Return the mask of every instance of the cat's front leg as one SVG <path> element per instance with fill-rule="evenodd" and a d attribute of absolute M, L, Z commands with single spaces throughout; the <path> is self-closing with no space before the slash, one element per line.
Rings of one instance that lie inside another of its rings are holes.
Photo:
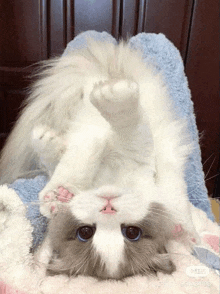
<path fill-rule="evenodd" d="M 113 79 L 104 82 L 100 82 L 94 86 L 94 88 L 90 95 L 90 99 L 93 104 L 99 111 L 104 118 L 108 121 L 112 128 L 113 132 L 112 140 L 115 150 L 124 157 L 146 164 L 154 169 L 153 148 L 153 140 L 148 119 L 140 104 L 139 85 L 134 81 L 127 79 Z"/>
<path fill-rule="evenodd" d="M 67 198 L 77 194 L 82 190 L 85 190 L 91 187 L 94 177 L 96 174 L 102 159 L 102 154 L 106 144 L 107 136 L 106 129 L 93 125 L 87 125 L 82 127 L 78 131 L 73 133 L 69 138 L 68 146 L 65 152 L 61 158 L 50 180 L 43 190 L 39 194 L 39 199 L 41 204 L 40 209 L 42 214 L 48 217 L 58 208 L 57 204 L 59 204 L 60 192 L 60 188 L 68 191 L 67 194 Z"/>
<path fill-rule="evenodd" d="M 46 191 L 48 190 L 42 190 L 39 195 L 39 199 L 41 199 L 40 210 L 43 215 L 47 217 L 51 217 L 52 214 L 56 214 L 60 208 L 62 206 L 69 202 L 74 196 L 74 195 L 76 195 L 68 190 L 74 191 L 73 187 L 69 188 L 68 189 L 62 186 L 53 185 L 49 184 L 46 188 L 51 190 L 47 192 Z"/>
<path fill-rule="evenodd" d="M 32 134 L 32 145 L 35 152 L 38 156 L 41 165 L 43 165 L 46 169 L 49 175 L 51 176 L 65 151 L 67 146 L 65 140 L 63 136 L 58 136 L 54 130 L 45 125 L 38 125 L 33 129 Z"/>
<path fill-rule="evenodd" d="M 94 86 L 92 93 L 91 91 L 90 99 L 94 106 L 99 110 L 102 115 L 112 126 L 116 128 L 120 127 L 121 128 L 135 124 L 137 124 L 139 117 L 139 111 L 138 107 L 139 105 L 139 88 L 137 83 L 131 80 L 127 79 L 113 79 L 105 82 L 100 82 Z"/>

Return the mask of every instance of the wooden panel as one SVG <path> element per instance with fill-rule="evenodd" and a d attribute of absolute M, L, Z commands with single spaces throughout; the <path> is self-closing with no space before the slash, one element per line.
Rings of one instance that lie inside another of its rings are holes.
<path fill-rule="evenodd" d="M 13 90 L 26 88 L 30 82 L 30 78 L 29 78 L 34 68 L 34 66 L 24 67 L 1 67 L 0 65 L 0 84 L 5 90 L 8 89 L 13 89 Z"/>
<path fill-rule="evenodd" d="M 1 35 L 0 42 L 1 53 L 0 58 L 0 66 L 15 66 L 23 64 L 24 65 L 30 64 L 39 60 L 46 58 L 47 54 L 46 53 L 46 23 L 45 0 L 33 1 L 20 0 L 16 1 L 1 1 L 1 9 L 0 26 Z"/>
<path fill-rule="evenodd" d="M 9 132 L 18 116 L 18 111 L 20 108 L 25 96 L 25 92 L 19 91 L 0 91 L 0 107 L 1 111 L 0 126 L 0 133 L 5 133 Z"/>
<path fill-rule="evenodd" d="M 49 46 L 49 57 L 54 56 L 62 53 L 66 46 L 65 22 L 66 6 L 66 1 L 62 0 L 57 0 L 55 1 L 50 1 L 48 2 L 49 18 L 49 41 L 50 39 Z"/>
<path fill-rule="evenodd" d="M 122 12 L 122 8 L 121 1 L 119 0 L 113 0 L 112 5 L 112 25 L 111 32 L 112 36 L 113 36 L 118 40 L 121 36 L 121 22 Z"/>
<path fill-rule="evenodd" d="M 2 89 L 0 92 L 0 139 L 1 137 L 1 133 L 5 133 L 6 129 L 5 127 L 6 115 L 6 102 L 4 98 L 4 93 Z"/>
<path fill-rule="evenodd" d="M 7 101 L 6 106 L 6 111 L 7 117 L 6 124 L 5 126 L 7 131 L 10 131 L 13 126 L 14 122 L 17 120 L 18 116 L 19 110 L 21 110 L 21 106 L 23 101 L 24 101 L 25 96 L 25 92 L 19 91 L 9 91 L 5 93 L 5 101 Z"/>
<path fill-rule="evenodd" d="M 75 0 L 74 3 L 74 12 L 75 26 L 74 30 L 76 35 L 84 31 L 89 30 L 106 31 L 110 33 L 111 33 L 112 29 L 112 21 L 113 17 L 112 13 L 113 9 L 113 1 L 105 0 L 100 1 L 92 0 Z"/>
<path fill-rule="evenodd" d="M 140 0 L 142 1 L 137 1 L 139 2 L 138 5 L 138 14 L 137 29 L 136 33 L 140 33 L 144 31 L 144 25 L 146 14 L 147 1 L 145 0 Z"/>
<path fill-rule="evenodd" d="M 121 17 L 121 36 L 124 38 L 131 37 L 137 33 L 138 14 L 139 10 L 139 3 L 137 2 L 143 2 L 141 1 L 127 0 L 123 0 L 123 5 L 121 9 L 122 10 Z"/>
<path fill-rule="evenodd" d="M 1 89 L 0 108 L 0 144 L 2 144 L 5 138 L 17 116 L 21 104 L 25 96 L 24 90 L 31 81 L 27 78 L 33 68 L 29 65 L 47 58 L 47 39 L 48 35 L 47 26 L 47 1 L 45 0 L 30 1 L 24 0 L 17 0 L 15 1 L 1 1 L 1 6 L 0 29 L 1 33 L 0 44 L 0 85 Z"/>
<path fill-rule="evenodd" d="M 74 29 L 74 1 L 70 0 L 66 0 L 66 11 L 65 15 L 66 19 L 65 18 L 66 35 L 66 41 L 67 43 L 71 41 L 74 37 L 75 36 Z"/>
<path fill-rule="evenodd" d="M 103 1 L 89 0 L 77 0 L 73 1 L 69 0 L 56 0 L 58 1 L 49 2 L 49 10 L 50 14 L 49 21 L 49 34 L 50 38 L 49 47 L 49 56 L 53 56 L 55 55 L 62 54 L 68 42 L 72 40 L 75 36 L 84 31 L 89 30 L 106 31 L 112 34 L 117 40 L 120 36 L 120 0 L 115 0 L 111 1 L 107 0 Z"/>
<path fill-rule="evenodd" d="M 7 134 L 1 133 L 0 134 L 0 150 L 3 148 L 5 141 L 7 137 Z"/>
<path fill-rule="evenodd" d="M 20 91 L 0 91 L 0 149 L 2 148 L 8 134 L 12 128 L 15 121 L 16 121 L 18 114 L 20 108 L 25 96 L 25 93 Z"/>
<path fill-rule="evenodd" d="M 145 32 L 164 33 L 168 39 L 170 39 L 180 51 L 184 59 L 185 55 L 189 30 L 193 0 L 150 0 L 146 2 L 145 9 L 144 22 L 143 26 Z M 142 26 L 141 19 L 139 21 L 139 32 Z"/>
<path fill-rule="evenodd" d="M 206 182 L 210 194 L 212 194 L 214 185 L 215 177 L 217 174 L 217 167 L 219 155 L 220 106 L 218 93 L 219 79 L 219 67 L 218 63 L 219 59 L 218 44 L 218 13 L 219 9 L 217 0 L 212 0 L 212 5 L 208 1 L 198 0 L 195 3 L 191 32 L 189 43 L 189 48 L 187 56 L 186 70 L 189 81 L 189 85 L 191 90 L 197 119 L 197 123 L 199 130 L 202 135 L 201 143 L 203 162 L 206 162 L 204 166 L 205 175 L 208 173 L 207 178 L 212 178 Z"/>
<path fill-rule="evenodd" d="M 215 181 L 215 185 L 213 195 L 214 198 L 218 198 L 219 202 L 220 200 L 220 157 L 219 155 L 218 163 L 217 176 Z M 220 213 L 219 216 L 220 218 Z"/>
<path fill-rule="evenodd" d="M 130 0 L 123 0 L 123 4 L 121 16 L 122 18 L 121 22 L 122 26 L 121 30 L 122 32 L 122 37 L 125 38 L 133 36 L 139 33 L 144 32 L 144 28 L 145 14 L 147 1 L 145 0 L 134 0 L 136 1 Z"/>
<path fill-rule="evenodd" d="M 175 44 L 180 51 L 186 63 L 187 75 L 189 79 L 189 85 L 192 91 L 197 117 L 197 122 L 200 132 L 204 131 L 202 146 L 203 161 L 207 161 L 204 167 L 206 174 L 212 162 L 212 157 L 208 160 L 210 155 L 216 156 L 216 160 L 210 170 L 208 177 L 215 177 L 218 153 L 219 116 L 218 85 L 217 27 L 218 13 L 217 0 L 208 1 L 204 0 L 70 0 L 2 0 L 0 4 L 1 13 L 0 22 L 1 37 L 0 42 L 0 124 L 0 142 L 4 141 L 5 133 L 11 128 L 11 122 L 15 119 L 18 108 L 24 95 L 22 90 L 28 85 L 27 75 L 32 71 L 27 66 L 37 61 L 62 53 L 68 42 L 81 32 L 88 30 L 107 31 L 117 38 L 131 36 L 143 31 L 157 33 L 162 32 Z M 210 192 L 213 188 L 214 178 L 206 183 Z"/>

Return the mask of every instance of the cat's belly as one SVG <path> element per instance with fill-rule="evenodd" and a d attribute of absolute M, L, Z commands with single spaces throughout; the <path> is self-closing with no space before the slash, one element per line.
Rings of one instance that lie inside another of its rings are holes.
<path fill-rule="evenodd" d="M 147 166 L 134 161 L 134 160 L 117 157 L 117 153 L 113 156 L 109 156 L 105 161 L 100 164 L 99 170 L 94 179 L 93 184 L 91 188 L 98 188 L 102 186 L 109 185 L 115 186 L 119 188 L 132 190 L 135 191 L 139 186 L 141 181 L 145 178 L 152 177 L 153 171 Z"/>

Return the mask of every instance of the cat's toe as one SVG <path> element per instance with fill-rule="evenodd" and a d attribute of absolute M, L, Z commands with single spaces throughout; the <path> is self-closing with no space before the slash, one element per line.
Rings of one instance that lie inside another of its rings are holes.
<path fill-rule="evenodd" d="M 40 213 L 44 216 L 48 218 L 51 218 L 53 214 L 56 214 L 58 212 L 59 208 L 57 204 L 57 202 L 45 202 L 45 203 L 41 205 L 40 209 Z"/>
<path fill-rule="evenodd" d="M 40 140 L 43 136 L 45 132 L 45 127 L 41 125 L 36 127 L 35 127 L 32 132 L 32 140 L 37 141 L 35 140 Z"/>
<path fill-rule="evenodd" d="M 46 203 L 41 204 L 40 207 L 40 213 L 44 216 L 48 218 L 51 218 L 51 208 L 50 204 L 45 202 Z"/>
<path fill-rule="evenodd" d="M 74 194 L 62 186 L 60 186 L 57 188 L 45 193 L 40 193 L 40 196 L 39 196 L 42 202 L 40 208 L 40 213 L 49 218 L 54 214 L 58 212 L 60 206 L 66 203 L 67 203 L 73 198 Z"/>
<path fill-rule="evenodd" d="M 51 209 L 55 204 L 57 200 L 57 198 L 56 191 L 51 190 L 46 192 L 44 188 L 39 194 L 40 206 L 40 210 L 41 214 L 45 216 L 46 217 L 50 218 L 53 210 Z"/>
<path fill-rule="evenodd" d="M 42 125 L 38 125 L 40 126 L 37 126 L 33 129 L 32 134 L 32 140 L 37 141 L 41 141 L 41 140 L 45 141 L 49 141 L 53 140 L 56 136 L 55 132 L 51 130 L 51 129 L 46 126 Z"/>
<path fill-rule="evenodd" d="M 54 214 L 56 214 L 57 213 L 59 209 L 57 203 L 55 202 L 56 203 L 52 203 L 52 205 L 50 207 L 50 211 L 51 215 Z"/>
<path fill-rule="evenodd" d="M 61 186 L 58 189 L 58 193 L 59 191 L 57 198 L 60 202 L 64 202 L 66 203 L 68 202 L 73 198 L 74 194 L 70 192 L 65 188 Z"/>
<path fill-rule="evenodd" d="M 109 119 L 109 115 L 111 116 L 122 112 L 126 114 L 132 110 L 137 109 L 138 105 L 139 92 L 139 88 L 138 84 L 133 81 L 126 79 L 113 79 L 108 81 L 99 83 L 95 85 L 93 90 L 90 96 L 90 100 L 93 104 L 102 114 L 105 118 Z"/>
<path fill-rule="evenodd" d="M 35 127 L 32 132 L 32 144 L 35 150 L 36 151 L 41 155 L 48 151 L 48 149 L 52 149 L 56 148 L 57 150 L 57 146 L 61 146 L 60 145 L 58 141 L 58 138 L 55 132 L 46 126 L 40 125 L 36 127 Z"/>
<path fill-rule="evenodd" d="M 132 100 L 136 100 L 139 92 L 139 89 L 138 84 L 130 80 L 126 80 L 128 79 L 124 80 L 120 80 L 114 84 L 113 84 L 112 88 L 112 92 L 115 97 L 119 97 L 122 101 L 128 100 L 128 101 L 132 99 Z"/>

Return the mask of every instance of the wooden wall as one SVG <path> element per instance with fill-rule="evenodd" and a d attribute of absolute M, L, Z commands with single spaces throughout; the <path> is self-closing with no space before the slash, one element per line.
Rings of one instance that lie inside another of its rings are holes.
<path fill-rule="evenodd" d="M 219 114 L 220 110 L 218 92 L 218 0 L 111 0 L 2 0 L 0 7 L 1 12 L 0 25 L 1 36 L 0 42 L 0 147 L 2 146 L 16 118 L 21 104 L 27 92 L 26 88 L 30 82 L 28 76 L 32 70 L 31 65 L 39 61 L 62 53 L 67 43 L 79 33 L 86 30 L 108 31 L 116 38 L 132 36 L 140 32 L 164 33 L 176 46 L 180 50 L 185 66 L 194 103 L 199 131 L 203 134 L 201 141 L 202 155 L 204 169 L 208 179 L 207 184 L 209 195 L 213 194 L 219 154 Z"/>

